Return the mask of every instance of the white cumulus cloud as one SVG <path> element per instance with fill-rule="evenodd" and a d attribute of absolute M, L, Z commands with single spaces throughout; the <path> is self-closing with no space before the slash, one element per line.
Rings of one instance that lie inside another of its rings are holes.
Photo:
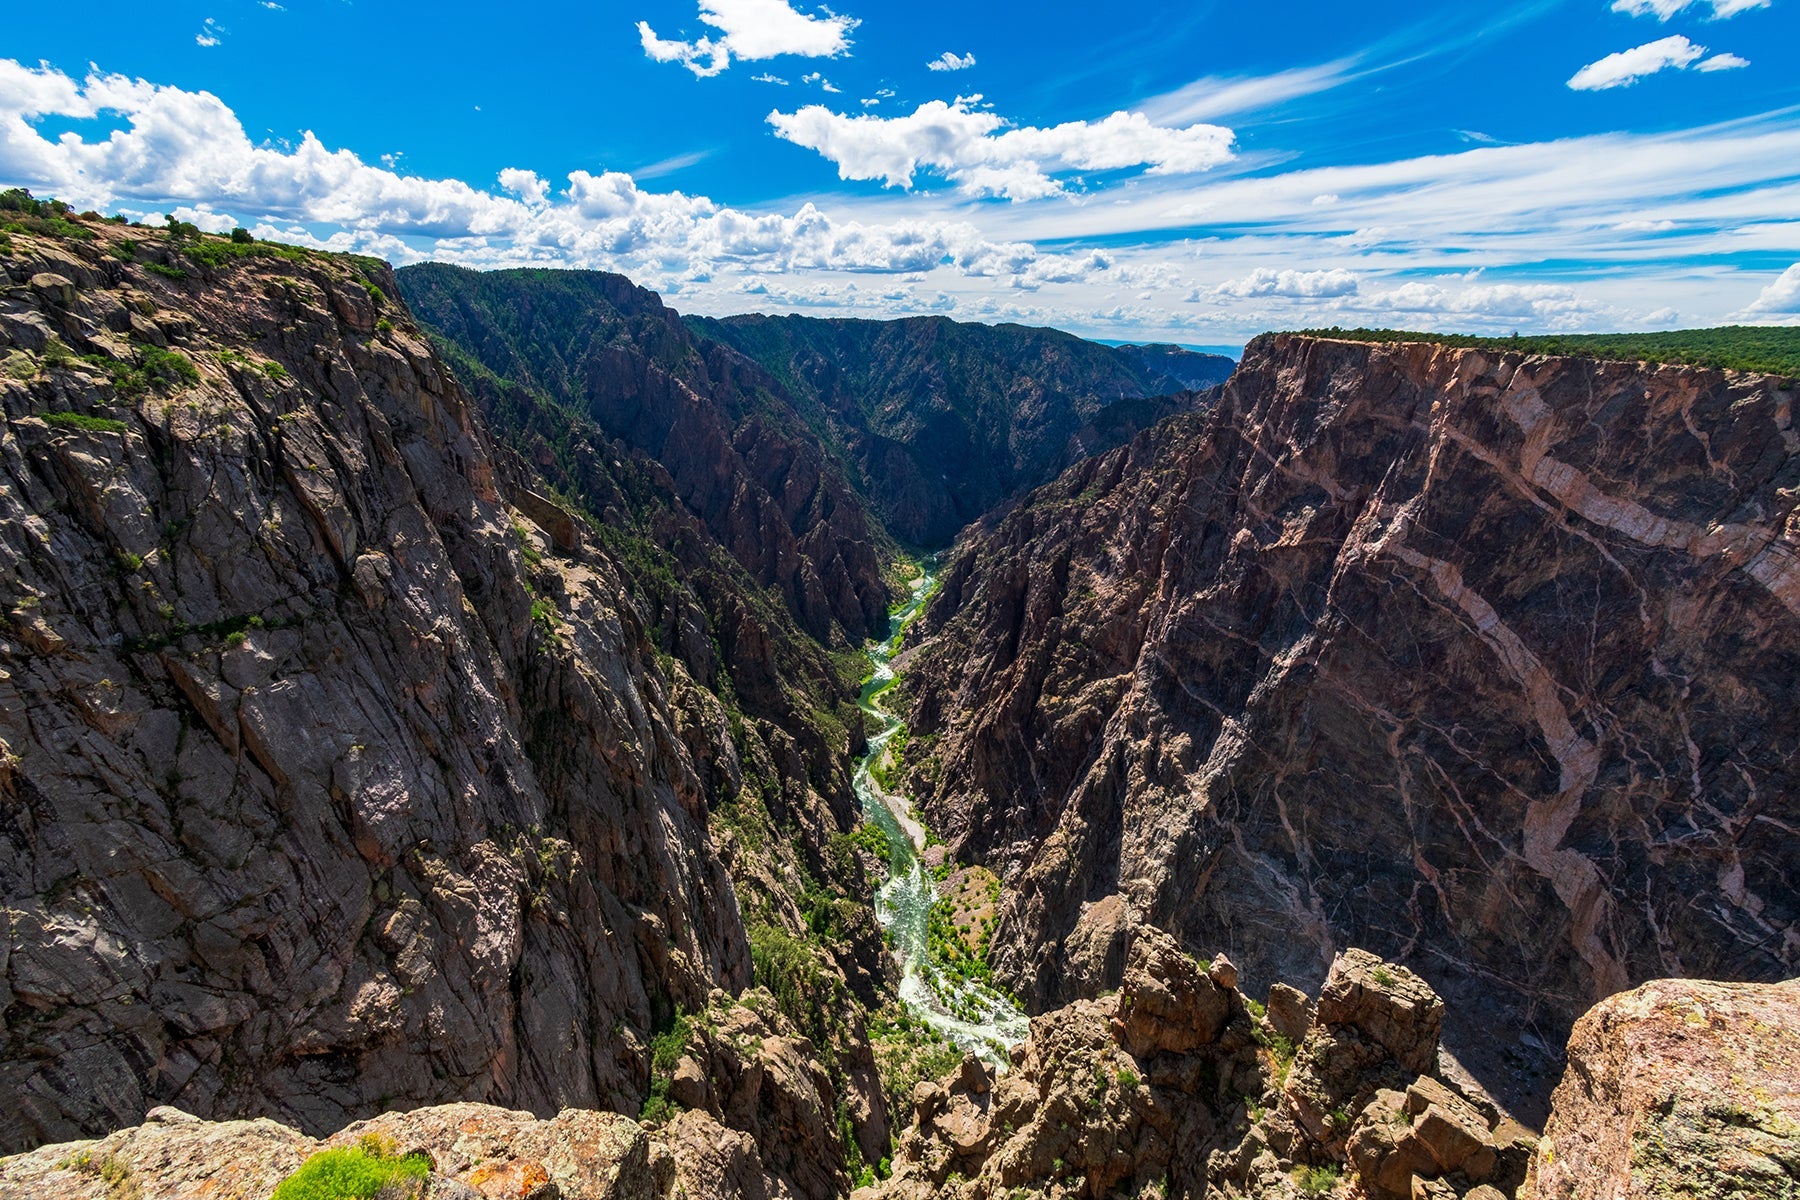
<path fill-rule="evenodd" d="M 1359 278 L 1354 272 L 1343 269 L 1305 271 L 1259 268 L 1246 276 L 1220 284 L 1214 290 L 1216 295 L 1243 298 L 1273 296 L 1311 299 L 1354 295 L 1359 289 Z"/>
<path fill-rule="evenodd" d="M 262 236 L 335 250 L 359 250 L 406 262 L 428 257 L 486 267 L 550 264 L 631 272 L 669 290 L 722 269 L 773 272 L 916 273 L 942 270 L 977 278 L 1054 277 L 1064 257 L 1079 272 L 1093 268 L 1082 256 L 1043 253 L 1027 242 L 990 240 L 968 222 L 924 219 L 872 223 L 834 219 L 809 202 L 792 214 L 747 212 L 678 191 L 646 192 L 629 173 L 574 171 L 560 191 L 529 169 L 507 168 L 497 179 L 506 196 L 456 180 L 412 177 L 366 163 L 350 151 L 329 149 L 308 131 L 294 147 L 253 144 L 233 111 L 216 96 L 95 71 L 79 81 L 57 70 L 0 59 L 0 185 L 20 184 L 84 207 L 152 214 L 193 211 L 209 229 L 240 223 Z M 47 138 L 34 127 L 41 119 L 84 120 L 117 113 L 123 126 L 91 141 L 76 131 Z M 326 226 L 336 231 L 317 237 L 306 226 Z"/>
<path fill-rule="evenodd" d="M 1696 65 L 1695 69 L 1702 72 L 1709 72 L 1742 68 L 1750 65 L 1750 61 L 1732 53 L 1719 53 L 1703 60 Z"/>
<path fill-rule="evenodd" d="M 960 56 L 951 51 L 946 51 L 937 58 L 927 63 L 928 69 L 935 72 L 944 72 L 968 69 L 976 65 L 976 57 L 971 53 Z"/>
<path fill-rule="evenodd" d="M 1778 316 L 1800 316 L 1800 263 L 1795 263 L 1787 268 L 1776 280 L 1763 289 L 1757 299 L 1744 309 L 1741 315 L 1752 318 Z"/>
<path fill-rule="evenodd" d="M 1642 78 L 1667 69 L 1685 69 L 1706 55 L 1706 47 L 1692 43 L 1686 36 L 1673 35 L 1634 48 L 1612 54 L 1585 66 L 1569 80 L 1567 86 L 1575 90 L 1602 90 L 1633 84 Z"/>
<path fill-rule="evenodd" d="M 771 112 L 767 119 L 779 137 L 814 150 L 838 166 L 841 179 L 882 180 L 887 186 L 911 189 L 920 170 L 932 170 L 974 195 L 997 195 L 1020 201 L 1061 194 L 1066 186 L 1053 175 L 1075 171 L 1106 171 L 1142 167 L 1151 175 L 1202 171 L 1232 158 L 1232 130 L 1204 123 L 1176 129 L 1155 125 L 1141 113 L 1116 112 L 1100 120 L 1070 122 L 1047 128 L 1010 126 L 1000 115 L 975 108 L 980 96 L 922 103 L 910 116 L 841 115 L 816 104 L 791 113 Z"/>
<path fill-rule="evenodd" d="M 756 61 L 787 55 L 806 57 L 833 57 L 847 52 L 850 46 L 849 34 L 861 22 L 826 11 L 820 16 L 801 13 L 785 0 L 699 0 L 699 20 L 719 32 L 690 41 L 661 38 L 646 21 L 638 21 L 637 28 L 645 54 L 658 62 L 678 62 L 700 78 L 721 74 L 733 60 Z"/>

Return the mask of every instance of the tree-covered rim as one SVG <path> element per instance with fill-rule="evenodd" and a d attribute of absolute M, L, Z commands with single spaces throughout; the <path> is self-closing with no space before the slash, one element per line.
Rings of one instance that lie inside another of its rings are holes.
<path fill-rule="evenodd" d="M 1301 336 L 1383 344 L 1422 342 L 1453 347 L 1667 365 L 1684 365 L 1800 378 L 1800 326 L 1748 326 L 1738 325 L 1702 329 L 1639 333 L 1570 334 L 1491 336 L 1361 328 L 1320 328 L 1291 331 Z"/>

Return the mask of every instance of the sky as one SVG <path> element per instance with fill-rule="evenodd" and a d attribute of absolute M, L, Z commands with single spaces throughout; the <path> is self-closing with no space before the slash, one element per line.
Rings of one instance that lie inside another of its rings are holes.
<path fill-rule="evenodd" d="M 173 213 L 206 227 L 414 262 L 433 258 L 477 267 L 566 266 L 620 271 L 689 313 L 776 312 L 887 317 L 924 313 L 1055 326 L 1092 337 L 1231 347 L 1266 329 L 1359 325 L 1487 333 L 1621 330 L 1800 320 L 1800 0 L 1538 0 L 1483 4 L 1300 0 L 1185 4 L 840 0 L 832 9 L 789 0 L 547 0 L 514 10 L 456 0 L 165 0 L 152 8 L 90 0 L 80 6 L 20 5 L 0 31 L 0 183 L 133 217 Z"/>

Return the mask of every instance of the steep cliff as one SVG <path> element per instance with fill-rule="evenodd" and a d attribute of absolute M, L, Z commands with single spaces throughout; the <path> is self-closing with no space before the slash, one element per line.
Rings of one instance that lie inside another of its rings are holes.
<path fill-rule="evenodd" d="M 690 1115 L 714 1134 L 750 1139 L 738 1165 L 770 1193 L 815 1198 L 842 1190 L 845 1127 L 886 1145 L 884 1106 L 853 1002 L 809 1042 L 780 1015 L 731 1017 L 757 969 L 756 939 L 806 931 L 802 896 L 853 923 L 842 950 L 880 959 L 867 902 L 832 890 L 863 872 L 855 857 L 825 852 L 843 826 L 780 725 L 738 714 L 658 644 L 614 552 L 489 441 L 466 396 L 413 324 L 384 263 L 98 222 L 12 236 L 0 252 L 0 409 L 0 882 L 7 928 L 0 942 L 1 1080 L 13 1102 L 0 1117 L 0 1146 L 10 1149 L 136 1123 L 159 1101 L 202 1115 L 272 1115 L 315 1134 L 390 1107 L 482 1099 L 551 1114 L 563 1106 L 636 1112 L 664 1088 L 656 1047 L 683 1011 L 749 1023 L 741 1063 L 751 1116 L 719 1103 Z M 769 805 L 808 836 L 768 839 Z M 846 983 L 826 955 L 810 976 L 841 993 Z M 758 924 L 747 932 L 733 886 L 750 888 Z"/>
<path fill-rule="evenodd" d="M 1315 983 L 1347 939 L 1414 968 L 1449 999 L 1451 1043 L 1476 1055 L 1487 1079 L 1542 1098 L 1568 1023 L 1594 1000 L 1654 975 L 1773 979 L 1800 969 L 1792 682 L 1800 668 L 1800 443 L 1791 381 L 1717 371 L 1283 336 L 1258 339 L 1210 414 L 1174 417 L 1116 451 L 1081 464 L 957 548 L 909 669 L 912 779 L 932 823 L 962 856 L 1000 869 L 1010 887 L 995 936 L 997 971 L 1040 1007 L 1115 985 L 1129 928 L 1154 921 L 1193 947 L 1223 946 L 1253 980 Z"/>
<path fill-rule="evenodd" d="M 1230 359 L 1164 347 L 1108 347 L 1050 329 L 956 322 L 939 316 L 890 321 L 826 320 L 796 316 L 738 316 L 718 320 L 690 319 L 692 329 L 739 350 L 768 369 L 850 464 L 870 503 L 896 535 L 915 545 L 942 546 L 988 510 L 1043 483 L 1080 458 L 1110 449 L 1157 420 L 1203 402 L 1190 392 L 1223 382 L 1234 368 Z"/>
<path fill-rule="evenodd" d="M 836 460 L 819 446 L 772 378 L 742 356 L 693 336 L 656 295 L 609 273 L 546 270 L 479 273 L 442 264 L 421 264 L 399 272 L 399 286 L 422 322 L 499 380 L 529 387 L 590 420 L 607 436 L 643 453 L 666 470 L 680 501 L 762 586 L 777 590 L 803 628 L 820 641 L 856 644 L 884 627 L 889 596 L 881 575 L 886 538 L 845 480 Z"/>

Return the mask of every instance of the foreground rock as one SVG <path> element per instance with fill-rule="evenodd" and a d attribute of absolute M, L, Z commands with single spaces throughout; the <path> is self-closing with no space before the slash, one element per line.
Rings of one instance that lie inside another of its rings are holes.
<path fill-rule="evenodd" d="M 1259 993 L 1278 980 L 1315 989 L 1339 947 L 1356 943 L 1415 965 L 1448 1000 L 1446 1039 L 1483 1079 L 1543 1102 L 1568 1025 L 1601 997 L 1655 976 L 1777 980 L 1800 971 L 1800 801 L 1800 709 L 1791 700 L 1800 661 L 1800 446 L 1792 380 L 1711 370 L 1284 335 L 1257 339 L 1209 415 L 1172 417 L 1117 451 L 1082 462 L 957 549 L 907 672 L 914 794 L 959 858 L 992 867 L 1009 887 L 995 932 L 996 973 L 1040 1009 L 1117 984 L 1116 936 L 1121 920 L 1157 923 L 1196 951 L 1223 944 Z"/>
<path fill-rule="evenodd" d="M 1569 1070 L 1553 1095 L 1551 1114 L 1533 1167 L 1538 1200 L 1649 1200 L 1654 1197 L 1685 1196 L 1701 1200 L 1800 1197 L 1800 981 L 1768 987 L 1664 979 L 1603 1001 L 1577 1022 L 1569 1046 Z"/>
<path fill-rule="evenodd" d="M 146 1123 L 97 1140 L 50 1146 L 0 1161 L 0 1194 L 44 1200 L 118 1200 L 125 1194 L 140 1200 L 266 1200 L 277 1184 L 319 1150 L 374 1144 L 393 1154 L 424 1154 L 433 1166 L 423 1194 L 436 1200 L 511 1200 L 529 1195 L 560 1200 L 648 1200 L 666 1195 L 674 1176 L 673 1158 L 634 1122 L 616 1114 L 568 1109 L 549 1121 L 494 1106 L 464 1103 L 383 1116 L 353 1125 L 325 1140 L 315 1140 L 271 1120 L 207 1122 L 169 1107 L 152 1110 Z"/>
<path fill-rule="evenodd" d="M 1410 1200 L 1421 1191 L 1440 1198 L 1513 1196 L 1525 1176 L 1534 1140 L 1477 1087 L 1444 1071 L 1438 1057 L 1442 1002 L 1416 975 L 1351 949 L 1336 962 L 1298 1046 L 1235 988 L 1235 969 L 1221 958 L 1204 965 L 1182 953 L 1167 933 L 1141 926 L 1133 937 L 1118 995 L 1079 1001 L 1034 1019 L 1030 1039 L 1013 1054 L 1012 1068 L 997 1078 L 971 1057 L 956 1075 L 917 1088 L 913 1127 L 902 1136 L 893 1174 L 869 1198 L 995 1200 L 1020 1194 L 1058 1197 L 1175 1196 L 1234 1200 L 1318 1193 L 1345 1179 L 1379 1200 Z"/>

